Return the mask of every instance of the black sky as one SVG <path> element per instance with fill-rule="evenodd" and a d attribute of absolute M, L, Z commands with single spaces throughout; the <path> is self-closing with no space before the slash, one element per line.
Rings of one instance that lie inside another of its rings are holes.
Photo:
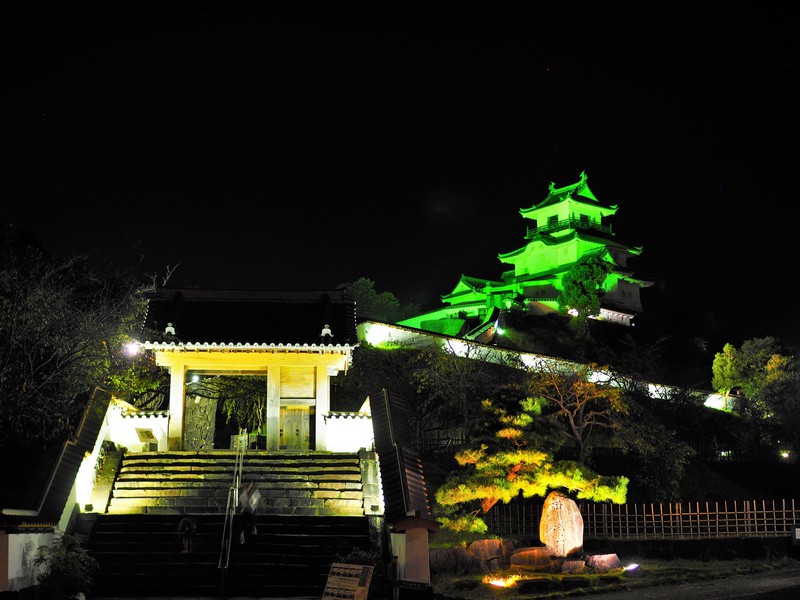
<path fill-rule="evenodd" d="M 320 289 L 367 277 L 405 301 L 429 305 L 453 288 L 461 274 L 497 279 L 505 267 L 496 256 L 523 246 L 526 224 L 518 211 L 544 199 L 549 183 L 573 184 L 584 170 L 598 199 L 620 207 L 613 225 L 619 239 L 645 247 L 636 267 L 659 282 L 645 298 L 645 308 L 686 304 L 701 308 L 740 338 L 768 335 L 800 342 L 800 319 L 795 308 L 797 193 L 796 18 L 776 7 L 743 8 L 716 4 L 687 12 L 676 5 L 647 14 L 620 8 L 543 9 L 537 4 L 275 2 L 253 3 L 143 3 L 110 9 L 65 7 L 17 10 L 3 19 L 4 220 L 36 232 L 54 255 L 91 252 L 153 275 L 179 264 L 169 283 L 194 287 Z"/>

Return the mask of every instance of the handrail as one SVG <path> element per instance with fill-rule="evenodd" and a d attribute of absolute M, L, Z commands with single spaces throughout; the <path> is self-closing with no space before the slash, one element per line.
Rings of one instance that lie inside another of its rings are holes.
<path fill-rule="evenodd" d="M 218 565 L 218 569 L 225 569 L 229 566 L 231 549 L 234 527 L 234 520 L 238 505 L 239 491 L 243 468 L 244 456 L 247 446 L 248 433 L 246 429 L 240 429 L 237 437 L 236 446 L 236 453 L 232 485 L 229 489 L 227 498 L 220 554 Z"/>

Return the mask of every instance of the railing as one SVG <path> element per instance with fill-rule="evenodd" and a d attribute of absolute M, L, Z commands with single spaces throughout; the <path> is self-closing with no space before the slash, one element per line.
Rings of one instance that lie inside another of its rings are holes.
<path fill-rule="evenodd" d="M 418 450 L 424 454 L 454 453 L 466 442 L 463 434 L 457 433 L 457 434 L 437 432 L 429 432 L 420 440 L 421 448 Z"/>
<path fill-rule="evenodd" d="M 228 568 L 230 559 L 231 547 L 234 529 L 234 521 L 238 505 L 239 492 L 238 492 L 242 474 L 244 455 L 246 451 L 248 443 L 247 429 L 240 429 L 235 446 L 236 446 L 236 454 L 232 484 L 229 488 L 226 506 L 218 568 L 223 570 Z"/>
<path fill-rule="evenodd" d="M 711 462 L 750 463 L 762 463 L 767 464 L 780 463 L 780 449 L 775 447 L 762 446 L 754 447 L 737 444 L 729 444 L 722 446 L 707 442 L 698 442 L 691 444 L 700 459 Z"/>
<path fill-rule="evenodd" d="M 746 500 L 639 504 L 577 503 L 584 521 L 584 538 L 615 539 L 703 539 L 755 537 L 776 537 L 791 536 L 793 529 L 800 524 L 800 506 L 793 500 Z M 496 504 L 484 518 L 491 534 L 499 535 L 517 535 L 538 537 L 542 505 L 537 503 Z"/>
<path fill-rule="evenodd" d="M 526 239 L 533 237 L 537 233 L 546 233 L 552 231 L 569 228 L 582 229 L 592 229 L 609 234 L 613 233 L 610 225 L 604 225 L 598 222 L 574 217 L 569 218 L 550 223 L 549 222 L 541 226 L 532 228 L 527 228 Z"/>

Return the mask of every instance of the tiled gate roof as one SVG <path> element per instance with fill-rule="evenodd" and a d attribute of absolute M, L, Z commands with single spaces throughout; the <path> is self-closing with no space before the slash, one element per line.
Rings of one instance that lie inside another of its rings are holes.
<path fill-rule="evenodd" d="M 162 288 L 149 297 L 145 328 L 163 333 L 171 323 L 176 340 L 190 344 L 324 344 L 358 345 L 355 302 L 346 295 L 343 289 L 316 291 L 219 290 L 177 289 Z M 321 336 L 326 325 L 333 336 Z"/>

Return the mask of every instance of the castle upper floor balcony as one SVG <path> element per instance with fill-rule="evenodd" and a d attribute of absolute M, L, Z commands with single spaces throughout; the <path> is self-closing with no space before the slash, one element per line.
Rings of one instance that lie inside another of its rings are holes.
<path fill-rule="evenodd" d="M 536 235 L 542 233 L 550 233 L 562 230 L 569 229 L 594 230 L 605 234 L 614 235 L 610 225 L 605 225 L 601 223 L 583 218 L 575 217 L 571 217 L 563 220 L 549 222 L 544 225 L 537 227 L 531 227 L 527 228 L 526 239 L 532 239 Z"/>

